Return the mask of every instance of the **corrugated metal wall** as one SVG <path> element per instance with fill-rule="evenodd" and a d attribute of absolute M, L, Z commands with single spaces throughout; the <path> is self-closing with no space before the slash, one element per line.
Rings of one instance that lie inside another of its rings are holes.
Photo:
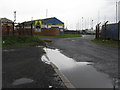
<path fill-rule="evenodd" d="M 102 26 L 101 37 L 101 38 L 105 39 L 106 37 L 106 39 L 117 40 L 119 39 L 119 30 L 120 24 L 116 23 L 118 24 L 114 23 L 116 24 L 107 24 L 106 29 L 105 31 L 105 25 Z"/>

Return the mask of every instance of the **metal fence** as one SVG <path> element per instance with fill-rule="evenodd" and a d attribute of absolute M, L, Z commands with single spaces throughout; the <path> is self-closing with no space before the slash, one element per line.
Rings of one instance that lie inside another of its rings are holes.
<path fill-rule="evenodd" d="M 106 40 L 120 40 L 120 20 L 118 23 L 108 24 L 104 23 L 106 24 L 102 25 L 102 27 L 101 32 L 98 24 L 96 27 L 96 36 L 97 40 L 98 38 Z"/>

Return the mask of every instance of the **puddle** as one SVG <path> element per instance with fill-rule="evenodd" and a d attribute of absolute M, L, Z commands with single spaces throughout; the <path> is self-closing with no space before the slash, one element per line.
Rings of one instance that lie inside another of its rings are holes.
<path fill-rule="evenodd" d="M 111 80 L 107 74 L 97 71 L 97 70 L 91 65 L 95 63 L 89 62 L 77 62 L 71 58 L 68 57 L 62 54 L 58 49 L 54 49 L 44 48 L 44 49 L 46 53 L 46 55 L 43 55 L 42 59 L 43 61 L 48 63 L 48 61 L 50 65 L 50 62 L 54 63 L 58 68 L 68 79 L 76 88 L 113 88 L 112 80 Z"/>
<path fill-rule="evenodd" d="M 49 64 L 50 64 L 50 61 L 46 54 L 42 56 L 41 59 L 44 63 Z"/>
<path fill-rule="evenodd" d="M 34 80 L 27 78 L 22 78 L 15 80 L 13 83 L 13 85 L 19 85 L 23 84 L 32 83 Z"/>

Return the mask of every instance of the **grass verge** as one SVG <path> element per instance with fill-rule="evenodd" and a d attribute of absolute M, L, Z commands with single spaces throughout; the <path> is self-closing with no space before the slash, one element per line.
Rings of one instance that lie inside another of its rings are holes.
<path fill-rule="evenodd" d="M 107 40 L 98 39 L 95 39 L 91 40 L 92 42 L 102 44 L 108 46 L 110 46 L 120 48 L 120 41 Z"/>
<path fill-rule="evenodd" d="M 31 36 L 3 36 L 2 39 L 3 43 L 2 41 L 2 46 L 3 48 L 9 46 L 30 46 L 41 45 L 45 45 L 45 42 L 41 40 L 37 37 Z"/>
<path fill-rule="evenodd" d="M 57 36 L 45 36 L 35 35 L 35 37 L 44 38 L 61 38 L 74 37 L 81 37 L 83 35 L 77 34 L 61 34 Z"/>

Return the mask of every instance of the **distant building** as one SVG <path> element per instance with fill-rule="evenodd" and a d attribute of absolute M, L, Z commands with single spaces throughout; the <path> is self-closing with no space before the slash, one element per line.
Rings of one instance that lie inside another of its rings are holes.
<path fill-rule="evenodd" d="M 120 21 L 120 0 L 118 3 L 118 21 Z"/>
<path fill-rule="evenodd" d="M 26 34 L 26 32 L 29 33 L 33 32 L 32 33 L 32 34 L 37 35 L 42 35 L 51 36 L 55 36 L 60 34 L 61 33 L 59 32 L 64 30 L 64 23 L 55 17 L 53 17 L 51 18 L 41 19 L 29 21 L 21 23 L 18 25 L 17 26 L 18 31 L 21 33 L 20 31 L 22 31 L 19 29 L 24 29 L 24 34 Z M 32 28 L 32 32 L 31 30 Z"/>
<path fill-rule="evenodd" d="M 0 18 L 1 25 L 2 29 L 2 35 L 10 35 L 8 34 L 12 33 L 13 29 L 13 21 L 9 19 L 5 18 Z"/>

